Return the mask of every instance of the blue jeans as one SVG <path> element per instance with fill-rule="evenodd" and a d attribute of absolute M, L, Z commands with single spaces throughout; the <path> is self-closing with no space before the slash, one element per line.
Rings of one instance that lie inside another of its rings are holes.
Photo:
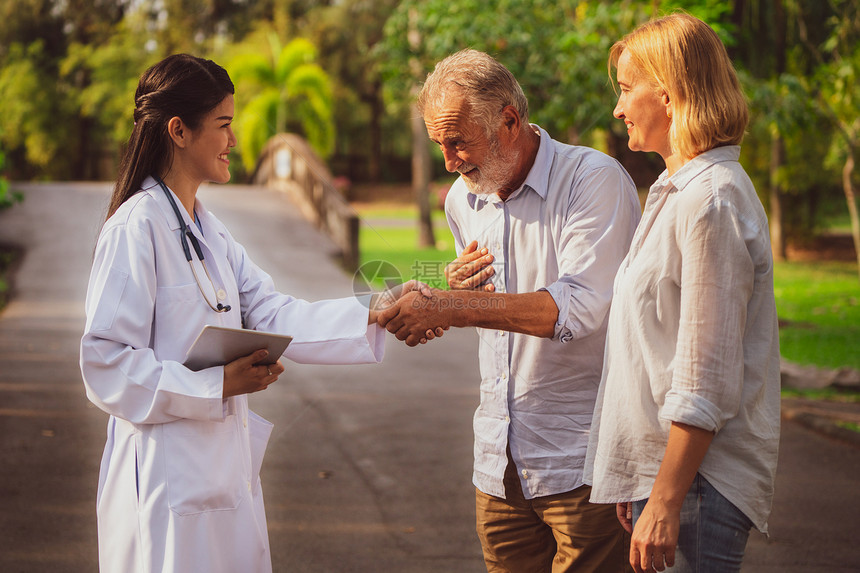
<path fill-rule="evenodd" d="M 697 474 L 682 506 L 678 544 L 675 555 L 675 565 L 664 571 L 675 573 L 740 573 L 741 564 L 752 523 L 745 515 L 723 496 L 701 475 Z M 647 500 L 633 502 L 632 516 L 634 527 L 645 506 Z"/>

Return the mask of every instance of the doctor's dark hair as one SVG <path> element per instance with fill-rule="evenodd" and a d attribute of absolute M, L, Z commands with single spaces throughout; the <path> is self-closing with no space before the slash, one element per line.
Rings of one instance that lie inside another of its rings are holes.
<path fill-rule="evenodd" d="M 168 123 L 172 117 L 178 117 L 192 130 L 197 129 L 205 116 L 214 109 L 229 95 L 234 93 L 234 86 L 226 70 L 213 61 L 185 54 L 176 54 L 167 57 L 147 70 L 141 77 L 135 95 L 134 127 L 121 159 L 117 180 L 108 210 L 108 219 L 130 197 L 139 191 L 144 179 L 150 175 L 164 176 L 172 164 L 172 147 L 168 132 Z"/>

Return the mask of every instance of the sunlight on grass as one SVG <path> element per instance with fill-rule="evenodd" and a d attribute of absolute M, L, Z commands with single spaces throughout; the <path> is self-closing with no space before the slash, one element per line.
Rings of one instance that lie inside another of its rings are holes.
<path fill-rule="evenodd" d="M 360 251 L 360 263 L 364 264 L 373 261 L 385 261 L 395 266 L 399 271 L 403 281 L 415 278 L 424 282 L 435 288 L 447 288 L 444 276 L 444 268 L 455 256 L 453 236 L 445 225 L 435 225 L 436 248 L 421 248 L 417 247 L 418 233 L 414 215 L 402 220 L 383 222 L 373 223 L 381 217 L 391 217 L 375 211 L 372 215 L 367 213 L 361 213 L 362 218 L 366 223 L 362 224 L 359 237 Z M 385 285 L 378 278 L 374 285 L 381 288 Z M 440 216 L 434 213 L 434 221 Z"/>
<path fill-rule="evenodd" d="M 775 264 L 775 290 L 778 314 L 781 322 L 780 341 L 782 356 L 793 362 L 831 368 L 848 367 L 860 369 L 860 290 L 855 264 L 838 262 L 804 263 L 787 262 Z"/>

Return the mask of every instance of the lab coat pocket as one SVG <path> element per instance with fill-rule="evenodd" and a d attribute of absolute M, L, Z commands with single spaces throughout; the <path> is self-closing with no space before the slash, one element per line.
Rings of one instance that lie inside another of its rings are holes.
<path fill-rule="evenodd" d="M 241 499 L 244 481 L 242 471 L 243 467 L 238 426 L 235 416 L 230 416 L 221 422 L 182 420 L 164 424 L 165 460 L 168 497 L 171 510 L 180 515 L 188 515 L 210 511 L 236 509 Z"/>
<path fill-rule="evenodd" d="M 156 299 L 154 321 L 154 350 L 159 360 L 175 360 L 181 362 L 184 358 L 184 354 L 193 337 L 197 334 L 195 328 L 189 328 L 197 319 L 194 312 L 198 304 L 205 304 L 200 301 L 200 293 L 196 283 L 191 283 L 183 285 L 166 287 L 159 287 L 156 292 Z M 177 343 L 181 336 L 192 337 L 186 344 Z"/>
<path fill-rule="evenodd" d="M 269 440 L 273 429 L 272 423 L 253 412 L 249 410 L 249 425 L 251 460 L 251 477 L 254 487 L 259 481 L 259 475 L 267 446 Z"/>

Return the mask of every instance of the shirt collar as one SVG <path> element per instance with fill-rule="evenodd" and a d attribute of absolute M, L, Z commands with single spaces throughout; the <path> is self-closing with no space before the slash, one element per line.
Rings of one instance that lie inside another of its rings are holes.
<path fill-rule="evenodd" d="M 697 176 L 709 167 L 717 163 L 732 161 L 737 162 L 740 155 L 740 146 L 736 145 L 730 145 L 713 148 L 695 157 L 686 163 L 676 172 L 670 176 L 666 170 L 658 179 L 657 183 L 665 183 L 667 179 L 674 187 L 680 191 L 687 185 Z"/>
<path fill-rule="evenodd" d="M 535 124 L 529 124 L 534 129 L 536 129 L 540 136 L 540 141 L 538 150 L 533 164 L 521 188 L 522 189 L 527 187 L 535 191 L 542 199 L 546 199 L 548 191 L 548 183 L 553 157 L 553 150 L 552 141 L 549 135 L 546 131 Z"/>
<path fill-rule="evenodd" d="M 171 230 L 176 230 L 180 229 L 180 224 L 172 207 L 167 197 L 156 180 L 153 176 L 148 176 L 141 185 L 142 191 L 149 193 L 155 200 L 165 217 L 168 225 Z M 182 206 L 178 198 L 168 186 L 168 190 L 173 197 L 187 227 L 191 228 L 193 233 L 199 230 L 191 217 Z M 195 197 L 195 211 L 198 216 L 205 211 L 199 199 Z"/>

